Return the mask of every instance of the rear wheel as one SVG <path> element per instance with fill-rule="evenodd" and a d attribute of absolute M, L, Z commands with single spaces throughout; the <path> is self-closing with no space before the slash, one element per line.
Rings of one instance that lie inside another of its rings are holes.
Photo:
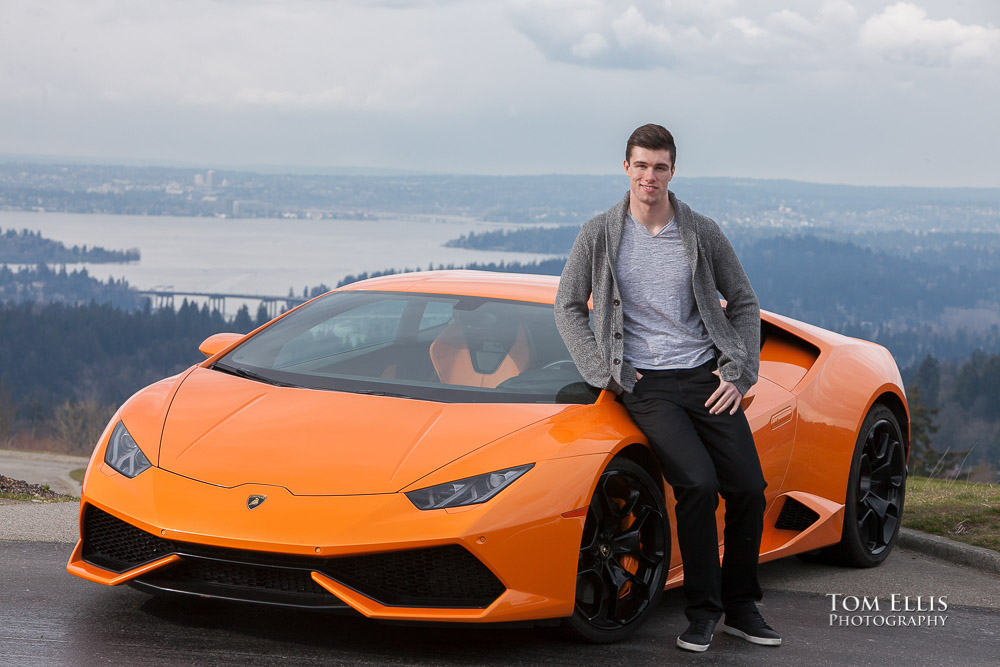
<path fill-rule="evenodd" d="M 867 415 L 860 430 L 853 457 L 846 499 L 844 525 L 841 543 L 832 548 L 832 555 L 842 564 L 858 567 L 871 567 L 880 564 L 889 554 L 895 544 L 902 517 L 906 475 L 905 445 L 898 422 L 890 409 L 877 403 Z"/>
<path fill-rule="evenodd" d="M 575 613 L 565 621 L 565 627 L 578 638 L 597 643 L 615 642 L 625 638 L 637 629 L 656 607 L 664 588 L 670 541 L 665 503 L 661 487 L 641 466 L 627 459 L 616 459 L 611 462 L 600 477 L 588 510 L 579 553 Z"/>

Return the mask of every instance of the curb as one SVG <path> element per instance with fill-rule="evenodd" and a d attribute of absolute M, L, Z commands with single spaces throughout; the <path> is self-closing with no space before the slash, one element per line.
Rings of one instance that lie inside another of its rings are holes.
<path fill-rule="evenodd" d="M 979 570 L 1000 576 L 1000 553 L 986 548 L 969 545 L 946 538 L 907 528 L 900 527 L 897 542 L 898 546 Z"/>

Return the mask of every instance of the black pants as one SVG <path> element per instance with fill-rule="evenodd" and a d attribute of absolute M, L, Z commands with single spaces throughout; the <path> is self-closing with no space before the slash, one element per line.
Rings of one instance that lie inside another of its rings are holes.
<path fill-rule="evenodd" d="M 723 612 L 732 613 L 762 598 L 757 569 L 765 503 L 764 490 L 766 486 L 750 428 L 742 408 L 734 414 L 711 415 L 704 404 L 719 385 L 719 377 L 712 372 L 714 361 L 693 369 L 657 371 L 644 371 L 633 392 L 623 394 L 622 400 L 634 422 L 647 437 L 661 464 L 665 478 L 675 495 L 678 540 L 684 567 L 684 592 L 687 600 L 686 615 L 690 621 L 706 618 L 718 620 Z M 720 569 L 715 514 L 720 494 L 725 499 L 724 558 Z"/>

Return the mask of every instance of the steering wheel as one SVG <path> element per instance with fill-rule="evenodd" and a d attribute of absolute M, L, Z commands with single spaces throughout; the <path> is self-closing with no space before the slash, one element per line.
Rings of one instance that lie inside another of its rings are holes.
<path fill-rule="evenodd" d="M 562 368 L 564 365 L 568 365 L 575 369 L 575 362 L 571 359 L 561 359 L 549 363 L 543 366 L 541 370 L 553 369 L 557 370 Z"/>

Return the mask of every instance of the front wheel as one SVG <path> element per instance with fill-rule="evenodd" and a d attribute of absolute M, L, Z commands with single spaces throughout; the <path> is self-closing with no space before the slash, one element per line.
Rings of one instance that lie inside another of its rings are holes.
<path fill-rule="evenodd" d="M 591 501 L 585 522 L 578 562 L 575 613 L 565 620 L 565 626 L 575 637 L 596 643 L 617 642 L 634 632 L 654 610 L 663 592 L 670 549 L 670 540 L 665 502 L 661 488 L 641 466 L 627 459 L 616 459 L 611 462 L 601 475 Z"/>
<path fill-rule="evenodd" d="M 836 559 L 846 565 L 857 567 L 874 567 L 886 559 L 894 546 L 902 519 L 906 474 L 906 457 L 903 437 L 895 415 L 884 405 L 876 404 L 867 415 L 860 430 L 854 453 L 847 492 L 842 540 L 835 548 Z"/>

